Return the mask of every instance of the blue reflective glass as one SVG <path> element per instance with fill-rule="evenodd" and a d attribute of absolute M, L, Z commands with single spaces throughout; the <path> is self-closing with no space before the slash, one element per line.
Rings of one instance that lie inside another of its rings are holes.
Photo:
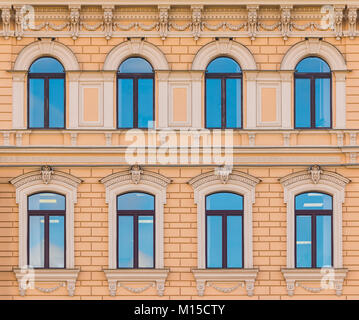
<path fill-rule="evenodd" d="M 40 58 L 34 62 L 31 66 L 29 70 L 29 72 L 34 73 L 64 73 L 64 69 L 61 63 L 57 60 L 53 58 L 49 57 L 42 57 L 44 58 Z"/>
<path fill-rule="evenodd" d="M 153 216 L 139 216 L 138 219 L 138 264 L 139 268 L 150 268 L 154 267 L 154 221 Z"/>
<path fill-rule="evenodd" d="M 65 223 L 64 225 L 65 220 L 64 216 L 50 216 L 49 219 L 49 266 L 52 268 L 64 268 L 65 266 Z"/>
<path fill-rule="evenodd" d="M 328 267 L 332 266 L 332 235 L 331 216 L 327 215 L 321 216 L 316 216 L 316 226 L 317 256 L 316 255 L 317 263 L 317 268 L 324 267 Z"/>
<path fill-rule="evenodd" d="M 220 192 L 220 193 L 211 194 L 206 197 L 206 209 L 209 210 L 243 210 L 243 198 L 242 196 L 237 194 L 224 192 Z"/>
<path fill-rule="evenodd" d="M 44 216 L 30 216 L 29 219 L 29 265 L 33 267 L 44 268 L 44 250 L 45 246 L 44 229 Z"/>
<path fill-rule="evenodd" d="M 207 216 L 207 268 L 222 268 L 222 216 L 214 216 L 210 215 L 212 216 Z"/>
<path fill-rule="evenodd" d="M 134 268 L 134 259 L 133 255 L 134 251 L 133 216 L 129 216 L 119 215 L 118 218 L 118 268 Z"/>
<path fill-rule="evenodd" d="M 309 268 L 312 266 L 312 261 L 311 256 L 312 248 L 311 225 L 311 216 L 296 216 L 296 263 L 298 268 L 302 267 Z"/>
<path fill-rule="evenodd" d="M 217 58 L 208 64 L 206 72 L 211 73 L 237 73 L 241 72 L 241 69 L 238 63 L 232 59 L 227 57 L 221 57 Z"/>
<path fill-rule="evenodd" d="M 64 127 L 64 79 L 49 79 L 49 128 L 60 128 Z"/>
<path fill-rule="evenodd" d="M 117 210 L 129 210 L 127 211 L 136 210 L 154 210 L 154 196 L 145 193 L 135 192 L 131 192 L 133 193 L 128 193 L 121 195 L 120 194 L 117 198 Z"/>
<path fill-rule="evenodd" d="M 296 196 L 295 201 L 295 209 L 298 210 L 331 210 L 332 208 L 332 197 L 329 195 L 321 193 L 315 192 L 311 192 L 307 193 L 304 193 Z"/>
<path fill-rule="evenodd" d="M 153 79 L 139 79 L 138 82 L 138 128 L 154 128 L 153 122 L 154 118 L 153 113 Z"/>
<path fill-rule="evenodd" d="M 243 257 L 242 248 L 242 216 L 227 216 L 227 268 L 242 268 L 243 266 L 242 255 Z"/>
<path fill-rule="evenodd" d="M 134 118 L 133 111 L 133 79 L 118 79 L 118 128 L 129 128 L 133 127 L 133 116 Z"/>
<path fill-rule="evenodd" d="M 206 128 L 221 128 L 221 120 L 222 116 L 221 109 L 221 79 L 206 79 Z"/>
<path fill-rule="evenodd" d="M 40 128 L 44 127 L 44 79 L 29 79 L 29 91 L 28 89 L 29 95 L 29 128 Z"/>
<path fill-rule="evenodd" d="M 295 127 L 300 128 L 311 128 L 311 90 L 310 79 L 296 79 L 295 88 Z"/>
<path fill-rule="evenodd" d="M 38 193 L 40 194 L 35 194 L 28 197 L 28 210 L 65 210 L 65 196 L 59 194 L 51 193 Z"/>
<path fill-rule="evenodd" d="M 150 63 L 145 60 L 145 59 L 137 57 L 133 57 L 125 60 L 120 66 L 119 71 L 122 73 L 153 73 L 153 69 Z"/>
<path fill-rule="evenodd" d="M 322 72 L 326 73 L 330 72 L 330 68 L 328 64 L 320 58 L 316 57 L 309 57 L 300 61 L 297 66 L 296 69 L 297 72 L 308 73 L 318 72 Z"/>
<path fill-rule="evenodd" d="M 331 97 L 331 83 L 330 79 L 315 79 L 315 126 L 320 127 L 327 128 L 331 126 L 331 105 L 330 101 Z"/>
<path fill-rule="evenodd" d="M 241 111 L 241 79 L 226 79 L 226 128 L 241 128 L 241 116 L 242 118 Z"/>

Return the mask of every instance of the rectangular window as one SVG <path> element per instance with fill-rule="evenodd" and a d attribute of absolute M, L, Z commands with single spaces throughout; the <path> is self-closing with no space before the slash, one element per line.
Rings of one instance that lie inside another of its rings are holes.
<path fill-rule="evenodd" d="M 65 111 L 64 98 L 65 94 L 64 89 L 64 79 L 49 79 L 49 128 L 64 128 L 64 109 Z"/>
<path fill-rule="evenodd" d="M 132 216 L 118 215 L 118 268 L 133 268 L 134 266 L 134 217 Z"/>
<path fill-rule="evenodd" d="M 312 236 L 311 232 L 312 228 L 312 220 L 311 216 L 299 216 L 299 214 L 296 218 L 296 264 L 298 268 L 310 268 L 312 265 Z"/>
<path fill-rule="evenodd" d="M 329 128 L 331 125 L 331 101 L 330 103 L 331 97 L 331 80 L 327 78 L 325 79 L 315 79 L 315 127 L 322 128 Z"/>
<path fill-rule="evenodd" d="M 327 215 L 321 215 L 316 217 L 316 231 L 317 251 L 316 253 L 317 267 L 330 267 L 332 262 L 332 223 L 331 216 Z"/>
<path fill-rule="evenodd" d="M 241 104 L 242 98 L 242 92 L 241 94 L 242 88 L 241 79 L 226 79 L 226 128 L 241 128 L 242 124 L 242 116 L 241 112 L 242 108 Z"/>
<path fill-rule="evenodd" d="M 153 112 L 153 79 L 138 79 L 138 128 L 153 128 L 153 121 L 154 117 Z"/>
<path fill-rule="evenodd" d="M 45 108 L 44 104 L 45 98 L 45 79 L 29 79 L 29 98 L 28 96 L 29 102 L 29 128 L 44 128 L 44 117 L 45 119 L 44 112 Z"/>
<path fill-rule="evenodd" d="M 44 258 L 45 256 L 45 216 L 30 216 L 29 219 L 29 265 L 35 268 L 44 268 L 45 264 Z"/>
<path fill-rule="evenodd" d="M 243 268 L 243 263 L 242 259 L 243 255 L 242 248 L 242 241 L 243 237 L 242 232 L 243 228 L 242 227 L 242 216 L 232 216 L 228 215 L 227 218 L 227 268 Z"/>
<path fill-rule="evenodd" d="M 129 128 L 133 127 L 134 111 L 133 103 L 134 93 L 133 79 L 124 79 L 120 78 L 122 79 L 118 79 L 118 128 Z"/>
<path fill-rule="evenodd" d="M 221 88 L 221 79 L 207 79 L 206 82 L 206 128 L 221 128 L 222 111 L 221 104 L 222 99 Z"/>
<path fill-rule="evenodd" d="M 139 216 L 138 219 L 138 262 L 139 268 L 152 268 L 154 265 L 154 259 L 153 261 L 154 255 L 154 220 L 152 216 Z"/>
<path fill-rule="evenodd" d="M 65 221 L 64 216 L 49 216 L 49 247 L 50 245 L 49 252 L 49 262 L 50 268 L 65 268 L 65 227 L 64 223 Z"/>
<path fill-rule="evenodd" d="M 296 79 L 295 82 L 295 128 L 311 128 L 311 79 Z"/>
<path fill-rule="evenodd" d="M 211 215 L 207 217 L 207 268 L 222 268 L 222 216 L 217 216 Z"/>

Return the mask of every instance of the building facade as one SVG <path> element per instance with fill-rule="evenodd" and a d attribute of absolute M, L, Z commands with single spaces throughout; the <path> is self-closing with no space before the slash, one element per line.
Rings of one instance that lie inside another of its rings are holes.
<path fill-rule="evenodd" d="M 359 299 L 359 165 L 358 154 L 359 110 L 359 35 L 356 24 L 359 2 L 353 1 L 284 1 L 221 1 L 154 1 L 140 0 L 135 7 L 131 2 L 107 0 L 97 6 L 90 1 L 1 1 L 0 42 L 0 299 Z"/>

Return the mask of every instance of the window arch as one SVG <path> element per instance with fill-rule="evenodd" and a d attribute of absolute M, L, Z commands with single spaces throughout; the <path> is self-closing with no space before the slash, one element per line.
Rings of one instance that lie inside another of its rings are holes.
<path fill-rule="evenodd" d="M 27 241 L 28 247 L 28 265 L 37 268 L 65 268 L 66 264 L 66 236 L 65 232 L 66 220 L 66 196 L 57 193 L 45 192 L 40 192 L 28 196 L 28 237 Z"/>
<path fill-rule="evenodd" d="M 206 69 L 206 87 L 205 120 L 206 128 L 242 128 L 242 71 L 240 66 L 234 59 L 223 56 L 216 58 L 209 63 Z"/>
<path fill-rule="evenodd" d="M 332 231 L 333 225 L 333 197 L 329 194 L 314 191 L 297 194 L 295 197 L 295 264 L 296 268 L 313 268 L 332 267 L 333 263 L 333 253 L 332 255 L 333 241 Z"/>
<path fill-rule="evenodd" d="M 331 99 L 332 93 L 332 81 L 331 70 L 327 62 L 316 56 L 311 56 L 305 58 L 298 63 L 294 74 L 295 82 L 295 128 L 332 128 L 332 103 Z"/>
<path fill-rule="evenodd" d="M 143 58 L 139 57 L 130 57 L 121 63 L 117 73 L 117 128 L 153 128 L 154 114 L 154 95 L 154 72 L 151 64 Z"/>
<path fill-rule="evenodd" d="M 243 268 L 243 196 L 230 192 L 216 192 L 206 196 L 206 268 Z"/>
<path fill-rule="evenodd" d="M 65 71 L 63 66 L 57 59 L 48 56 L 39 58 L 33 62 L 29 69 L 28 78 L 28 128 L 34 129 L 37 128 L 65 128 Z"/>
<path fill-rule="evenodd" d="M 155 256 L 155 195 L 142 192 L 128 192 L 117 196 L 117 268 L 154 268 Z"/>

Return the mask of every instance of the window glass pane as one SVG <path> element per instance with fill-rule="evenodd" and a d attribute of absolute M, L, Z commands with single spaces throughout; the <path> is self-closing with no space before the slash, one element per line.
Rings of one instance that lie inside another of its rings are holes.
<path fill-rule="evenodd" d="M 310 268 L 312 265 L 311 252 L 312 248 L 311 235 L 311 216 L 296 216 L 296 250 L 297 260 L 296 258 L 297 267 L 306 267 Z"/>
<path fill-rule="evenodd" d="M 332 239 L 331 216 L 317 216 L 316 219 L 317 254 L 317 267 L 327 267 L 331 266 L 332 262 Z"/>
<path fill-rule="evenodd" d="M 241 79 L 226 79 L 226 126 L 229 128 L 241 128 Z"/>
<path fill-rule="evenodd" d="M 211 73 L 237 73 L 241 72 L 241 69 L 238 63 L 232 59 L 227 57 L 219 57 L 212 61 L 208 66 L 206 72 Z"/>
<path fill-rule="evenodd" d="M 322 127 L 327 128 L 331 126 L 331 121 L 330 92 L 331 88 L 330 83 L 330 79 L 315 79 L 315 127 Z"/>
<path fill-rule="evenodd" d="M 29 95 L 29 127 L 34 128 L 43 128 L 44 126 L 44 79 L 29 79 L 29 91 L 28 89 Z"/>
<path fill-rule="evenodd" d="M 49 57 L 44 57 L 34 61 L 29 70 L 29 72 L 34 73 L 63 73 L 64 69 L 61 63 L 57 60 L 53 58 Z"/>
<path fill-rule="evenodd" d="M 242 216 L 227 216 L 227 268 L 243 268 L 242 255 Z"/>
<path fill-rule="evenodd" d="M 138 262 L 139 268 L 146 268 L 146 267 L 150 268 L 154 267 L 154 223 L 153 216 L 139 216 L 138 219 Z"/>
<path fill-rule="evenodd" d="M 321 59 L 317 57 L 308 57 L 299 62 L 296 68 L 297 72 L 311 73 L 316 72 L 323 72 L 327 73 L 330 72 L 330 68 L 326 62 Z"/>
<path fill-rule="evenodd" d="M 118 79 L 118 128 L 129 128 L 133 127 L 133 79 Z"/>
<path fill-rule="evenodd" d="M 221 128 L 221 120 L 222 116 L 221 111 L 221 79 L 206 79 L 206 128 Z"/>
<path fill-rule="evenodd" d="M 64 127 L 64 79 L 49 79 L 49 128 L 59 128 Z"/>
<path fill-rule="evenodd" d="M 65 231 L 64 216 L 50 216 L 49 219 L 49 266 L 52 268 L 65 268 L 65 248 L 64 244 L 65 236 Z"/>
<path fill-rule="evenodd" d="M 321 193 L 314 192 L 311 192 L 302 194 L 296 196 L 296 207 L 295 205 L 296 210 L 331 210 L 332 208 L 332 197 L 329 195 Z"/>
<path fill-rule="evenodd" d="M 207 216 L 207 268 L 222 268 L 222 216 L 214 216 L 210 215 L 212 216 Z"/>
<path fill-rule="evenodd" d="M 295 127 L 300 128 L 311 128 L 311 98 L 310 79 L 295 79 L 296 84 L 295 85 Z"/>
<path fill-rule="evenodd" d="M 28 197 L 28 210 L 65 210 L 65 196 L 53 193 L 38 193 L 40 194 L 35 194 Z"/>
<path fill-rule="evenodd" d="M 138 128 L 153 128 L 153 122 L 154 118 L 153 113 L 153 79 L 139 79 L 138 82 Z"/>
<path fill-rule="evenodd" d="M 29 219 L 29 262 L 30 266 L 35 267 L 44 267 L 44 247 L 45 243 L 44 238 L 44 216 L 30 216 Z"/>
<path fill-rule="evenodd" d="M 120 194 L 117 198 L 117 210 L 154 210 L 154 196 L 144 193 L 136 192 L 132 192 L 134 193 L 128 193 L 121 195 Z"/>
<path fill-rule="evenodd" d="M 133 223 L 133 216 L 127 216 L 119 215 L 118 218 L 118 268 L 134 268 L 133 262 L 134 264 L 133 257 L 134 244 Z"/>
<path fill-rule="evenodd" d="M 232 193 L 223 192 L 221 193 L 217 193 L 209 195 L 206 198 L 206 210 L 243 210 L 243 196 Z"/>
<path fill-rule="evenodd" d="M 132 57 L 134 58 L 129 58 L 123 62 L 120 66 L 119 71 L 122 73 L 153 73 L 153 69 L 149 62 L 148 62 L 144 59 L 137 57 Z"/>

